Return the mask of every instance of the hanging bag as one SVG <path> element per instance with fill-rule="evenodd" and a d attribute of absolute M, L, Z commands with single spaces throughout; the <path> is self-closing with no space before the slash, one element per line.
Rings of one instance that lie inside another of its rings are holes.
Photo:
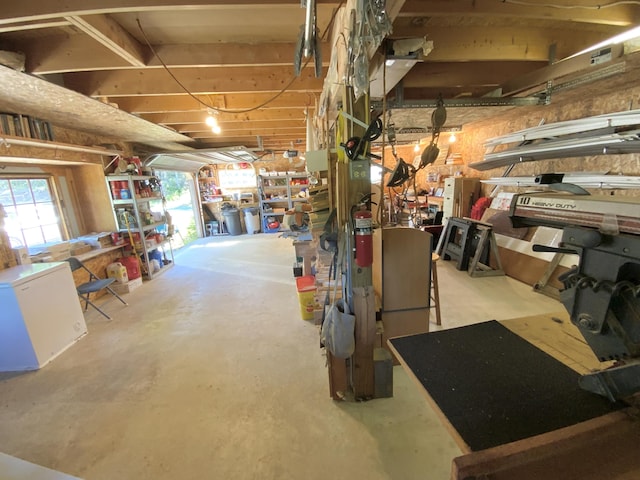
<path fill-rule="evenodd" d="M 355 350 L 355 316 L 350 313 L 348 303 L 343 299 L 336 300 L 337 284 L 337 274 L 334 280 L 333 301 L 326 309 L 324 320 L 321 329 L 321 342 L 330 353 L 336 358 L 345 359 L 351 357 Z M 337 249 L 341 252 L 344 248 Z M 336 264 L 341 264 L 340 259 Z M 339 255 L 341 260 L 343 255 Z"/>
<path fill-rule="evenodd" d="M 345 359 L 351 357 L 355 350 L 355 340 L 354 336 L 355 326 L 355 316 L 350 313 L 347 303 L 343 299 L 339 299 L 331 304 L 328 309 L 321 331 L 321 340 L 327 350 L 336 358 Z"/>

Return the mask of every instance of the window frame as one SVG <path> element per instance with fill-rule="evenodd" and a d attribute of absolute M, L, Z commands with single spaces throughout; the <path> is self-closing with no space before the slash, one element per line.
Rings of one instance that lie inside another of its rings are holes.
<path fill-rule="evenodd" d="M 4 181 L 21 180 L 25 180 L 29 181 L 29 186 L 32 196 L 32 201 L 31 205 L 37 206 L 38 205 L 33 194 L 33 188 L 30 181 L 37 180 L 44 180 L 47 184 L 52 206 L 56 214 L 57 222 L 48 223 L 44 224 L 40 221 L 38 225 L 42 234 L 42 238 L 47 240 L 43 230 L 43 226 L 48 226 L 57 225 L 60 235 L 60 241 L 64 241 L 68 239 L 68 232 L 61 202 L 53 175 L 45 173 L 39 174 L 30 174 L 8 173 L 6 174 L 0 174 L 0 180 Z M 10 232 L 5 228 L 6 232 L 10 237 L 10 239 L 14 238 L 20 242 L 22 246 L 29 248 L 38 248 L 49 242 L 41 244 L 29 245 L 26 241 L 24 230 L 21 225 L 19 227 L 20 237 L 16 237 L 14 231 Z M 15 197 L 12 191 L 12 204 L 3 204 L 5 212 L 9 208 L 15 208 L 20 205 L 15 203 Z M 15 248 L 21 245 L 11 245 Z"/>

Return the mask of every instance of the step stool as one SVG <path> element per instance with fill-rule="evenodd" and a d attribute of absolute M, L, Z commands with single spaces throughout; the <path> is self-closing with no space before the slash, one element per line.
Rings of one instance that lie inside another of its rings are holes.
<path fill-rule="evenodd" d="M 470 258 L 471 243 L 475 229 L 474 221 L 468 219 L 453 217 L 448 220 L 443 234 L 441 236 L 436 251 L 444 260 L 448 260 L 453 259 L 457 261 L 456 266 L 457 270 L 467 270 Z"/>

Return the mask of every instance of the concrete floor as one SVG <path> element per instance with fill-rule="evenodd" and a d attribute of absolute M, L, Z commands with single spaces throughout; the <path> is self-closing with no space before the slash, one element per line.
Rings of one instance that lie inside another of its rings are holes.
<path fill-rule="evenodd" d="M 127 296 L 128 308 L 111 299 L 104 306 L 114 319 L 110 322 L 91 311 L 86 314 L 89 334 L 40 371 L 25 373 L 0 373 L 0 451 L 60 471 L 90 480 L 237 479 L 375 479 L 449 479 L 451 459 L 461 453 L 418 389 L 399 366 L 394 368 L 394 397 L 361 403 L 334 402 L 330 399 L 325 359 L 318 345 L 318 329 L 312 323 L 301 320 L 292 272 L 293 248 L 290 240 L 270 234 L 204 238 L 177 254 L 175 267 Z M 509 318 L 562 310 L 560 303 L 532 292 L 531 288 L 507 277 L 471 278 L 446 261 L 439 264 L 443 329 L 485 320 Z"/>

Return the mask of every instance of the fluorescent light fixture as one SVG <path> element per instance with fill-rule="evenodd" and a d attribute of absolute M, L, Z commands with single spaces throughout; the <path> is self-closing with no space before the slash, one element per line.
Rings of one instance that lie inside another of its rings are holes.
<path fill-rule="evenodd" d="M 388 58 L 383 62 L 379 63 L 372 72 L 370 76 L 370 94 L 371 98 L 382 98 L 397 85 L 419 60 L 416 58 Z M 383 79 L 386 74 L 385 83 L 386 88 L 383 93 Z M 386 73 L 382 70 L 386 68 Z"/>
<path fill-rule="evenodd" d="M 612 44 L 618 44 L 635 38 L 640 37 L 640 26 L 631 29 L 627 31 L 615 36 L 572 55 L 567 58 L 570 58 L 605 47 Z"/>

